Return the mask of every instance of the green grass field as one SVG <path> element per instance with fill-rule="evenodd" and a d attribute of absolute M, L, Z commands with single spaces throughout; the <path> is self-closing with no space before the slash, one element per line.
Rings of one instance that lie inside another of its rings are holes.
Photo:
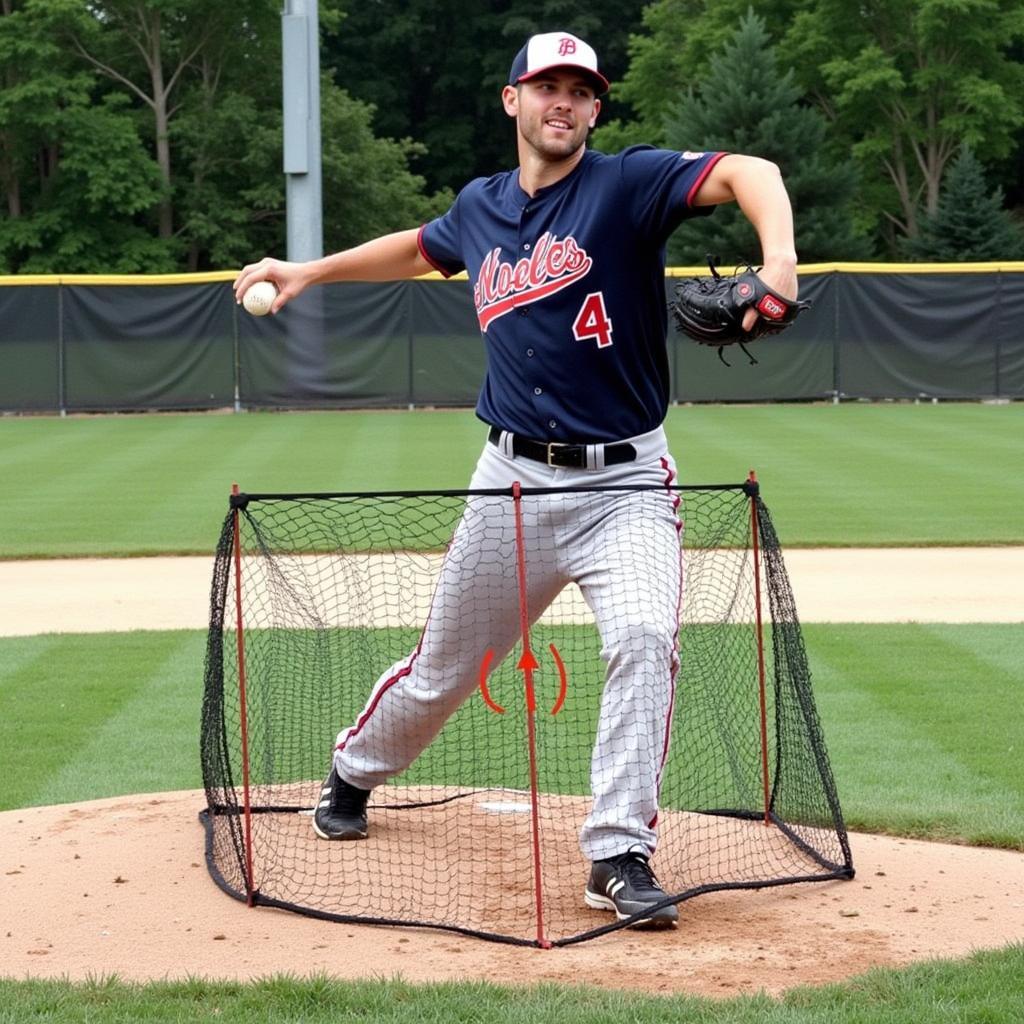
<path fill-rule="evenodd" d="M 483 441 L 484 428 L 470 411 L 429 412 L 259 413 L 233 415 L 160 415 L 0 419 L 0 558 L 211 552 L 233 482 L 250 491 L 369 491 L 465 488 Z M 740 482 L 755 468 L 784 546 L 1024 544 L 1024 479 L 1020 455 L 1024 428 L 1024 404 L 692 406 L 672 409 L 666 425 L 684 484 Z"/>
<path fill-rule="evenodd" d="M 253 492 L 464 488 L 484 434 L 470 411 L 422 413 L 289 413 L 0 419 L 0 558 L 212 552 L 232 481 Z M 755 467 L 783 545 L 1024 544 L 1023 404 L 1000 406 L 975 404 L 703 407 L 673 409 L 667 425 L 683 483 L 739 482 Z M 1024 712 L 1020 694 L 1024 644 L 1019 625 L 811 625 L 804 628 L 818 705 L 847 823 L 854 829 L 987 844 L 1024 851 Z M 876 971 L 842 985 L 793 990 L 780 1000 L 756 997 L 719 1001 L 649 998 L 562 986 L 513 991 L 477 983 L 416 987 L 388 981 L 355 983 L 278 978 L 251 985 L 190 981 L 137 986 L 106 979 L 75 985 L 60 981 L 0 981 L 0 1024 L 37 1020 L 105 1024 L 142 1020 L 266 1022 L 376 1020 L 535 1022 L 699 1021 L 708 1024 L 892 1024 L 1024 1020 L 1024 944 L 953 963 L 926 963 L 900 971 Z M 199 787 L 198 742 L 204 636 L 192 631 L 32 637 L 0 640 L 0 748 L 6 753 L 2 808 Z"/>
<path fill-rule="evenodd" d="M 0 982 L 0 1024 L 22 1024 L 29 1021 L 58 1021 L 62 1024 L 125 1024 L 143 1021 L 159 1024 L 213 1020 L 227 1024 L 359 1024 L 370 1021 L 386 1024 L 457 1024 L 536 1024 L 547 1020 L 564 1024 L 607 1024 L 642 1021 L 646 1024 L 977 1024 L 1015 1024 L 1024 1018 L 1024 945 L 1014 945 L 1003 951 L 979 953 L 962 962 L 938 962 L 916 965 L 901 971 L 873 971 L 850 983 L 792 990 L 778 1000 L 759 995 L 718 1002 L 696 998 L 643 996 L 571 986 L 542 985 L 529 989 L 500 987 L 483 982 L 413 986 L 396 980 L 350 983 L 277 977 L 248 985 L 197 980 L 134 985 L 103 978 L 73 986 L 65 981 Z"/>

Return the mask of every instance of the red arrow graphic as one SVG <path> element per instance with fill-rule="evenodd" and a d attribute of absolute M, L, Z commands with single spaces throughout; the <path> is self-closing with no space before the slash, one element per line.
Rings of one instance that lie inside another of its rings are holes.
<path fill-rule="evenodd" d="M 527 712 L 532 716 L 536 709 L 536 704 L 533 673 L 540 667 L 530 648 L 526 648 L 518 662 L 516 668 L 524 672 L 524 682 Z"/>
<path fill-rule="evenodd" d="M 524 672 L 527 709 L 532 713 L 535 709 L 535 688 L 532 674 L 541 667 L 531 650 L 526 650 L 516 664 L 516 669 Z M 494 657 L 494 649 L 486 649 L 479 670 L 479 688 L 485 704 L 495 713 L 504 714 L 506 709 L 493 698 L 489 691 L 488 680 Z M 566 667 L 556 647 L 552 642 L 549 646 L 559 677 L 559 692 L 551 712 L 552 717 L 557 715 L 563 707 L 566 699 L 568 682 Z"/>

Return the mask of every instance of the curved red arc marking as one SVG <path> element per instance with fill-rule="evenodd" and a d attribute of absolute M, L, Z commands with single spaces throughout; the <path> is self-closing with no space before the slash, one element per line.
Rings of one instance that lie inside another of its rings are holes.
<path fill-rule="evenodd" d="M 557 668 L 559 676 L 559 694 L 550 714 L 553 716 L 557 715 L 562 708 L 566 699 L 568 682 L 566 670 L 561 657 L 554 643 L 550 643 L 549 648 Z"/>
<path fill-rule="evenodd" d="M 505 714 L 505 709 L 494 701 L 490 695 L 487 684 L 487 678 L 494 655 L 493 649 L 488 649 L 485 653 L 480 667 L 479 680 L 479 687 L 483 699 L 485 703 L 494 713 Z"/>

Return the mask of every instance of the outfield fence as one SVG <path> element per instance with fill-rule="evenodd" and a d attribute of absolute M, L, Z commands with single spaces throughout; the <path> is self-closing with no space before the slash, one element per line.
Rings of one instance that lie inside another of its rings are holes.
<path fill-rule="evenodd" d="M 72 412 L 136 410 L 465 406 L 474 404 L 485 364 L 469 281 L 463 276 L 446 281 L 435 275 L 407 282 L 334 284 L 304 293 L 279 317 L 251 318 L 232 301 L 233 271 L 191 275 L 0 277 L 0 412 Z M 1024 388 L 1024 263 L 982 264 L 821 264 L 801 268 L 801 295 L 813 304 L 789 331 L 755 346 L 756 366 L 737 351 L 726 367 L 713 353 L 670 331 L 668 341 L 672 402 L 877 399 L 1020 399 Z M 679 276 L 707 273 L 703 268 L 675 268 L 666 275 L 666 303 Z"/>

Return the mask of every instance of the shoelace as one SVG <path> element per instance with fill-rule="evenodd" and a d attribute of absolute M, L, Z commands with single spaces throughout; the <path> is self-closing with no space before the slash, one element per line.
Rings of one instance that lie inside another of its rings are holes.
<path fill-rule="evenodd" d="M 619 866 L 622 873 L 635 888 L 653 888 L 662 891 L 657 879 L 647 860 L 640 854 L 628 854 Z"/>

